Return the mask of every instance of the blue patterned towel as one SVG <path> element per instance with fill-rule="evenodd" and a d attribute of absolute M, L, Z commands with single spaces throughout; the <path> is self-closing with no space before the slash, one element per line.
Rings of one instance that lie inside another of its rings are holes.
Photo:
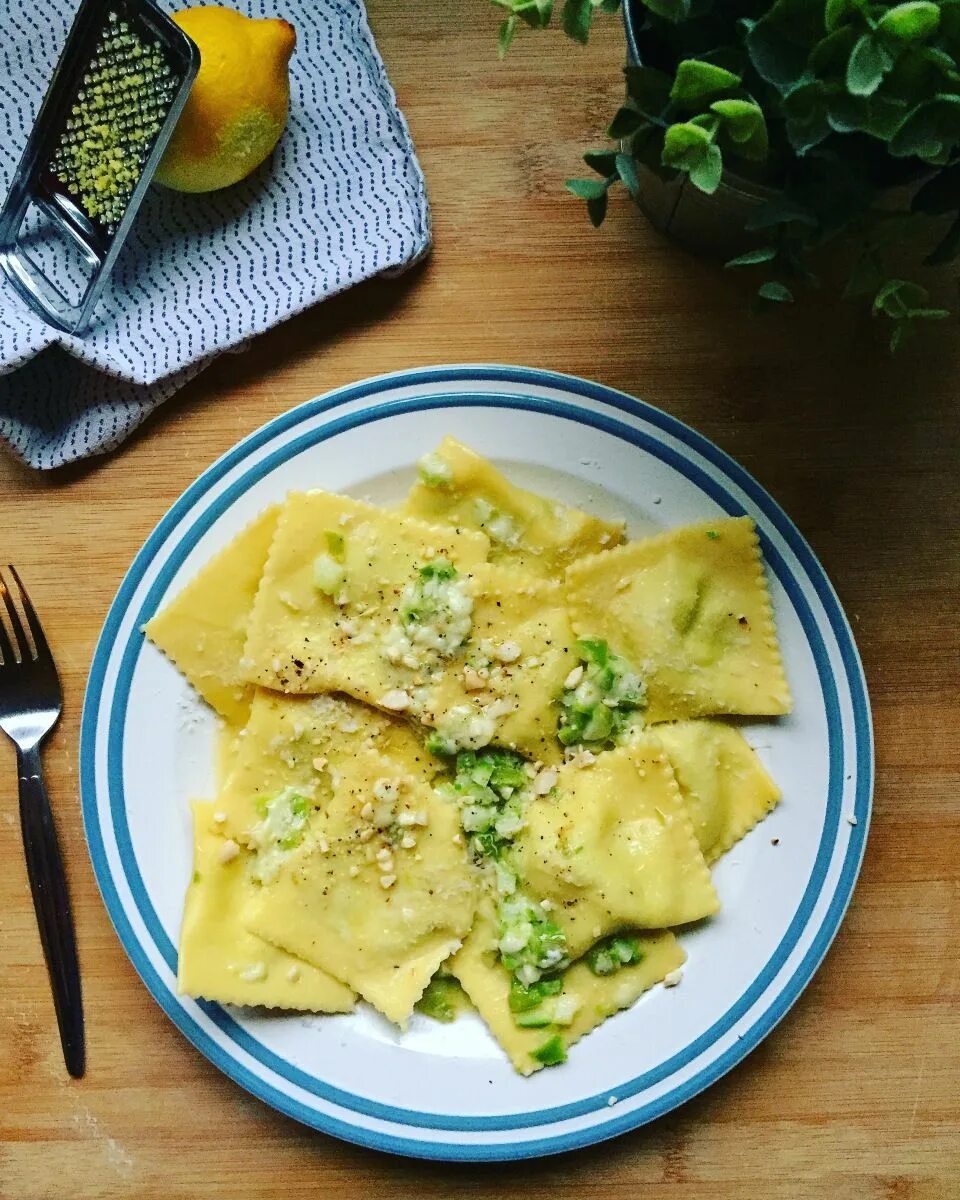
<path fill-rule="evenodd" d="M 92 328 L 81 338 L 58 332 L 26 309 L 4 278 L 0 285 L 0 439 L 32 467 L 51 468 L 114 448 L 160 404 L 217 355 L 322 299 L 375 274 L 400 271 L 427 253 L 430 243 L 429 212 L 424 182 L 407 128 L 371 34 L 361 0 L 231 0 L 250 16 L 283 16 L 297 28 L 297 45 L 291 65 L 291 113 L 286 131 L 273 157 L 244 182 L 218 193 L 191 196 L 153 187 L 117 264 Z M 75 14 L 63 0 L 6 0 L 0 46 L 0 193 L 4 196 Z"/>

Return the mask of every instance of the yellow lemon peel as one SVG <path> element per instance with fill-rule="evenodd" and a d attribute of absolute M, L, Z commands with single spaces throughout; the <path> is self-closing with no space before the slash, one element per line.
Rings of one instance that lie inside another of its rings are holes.
<path fill-rule="evenodd" d="M 156 173 L 155 181 L 181 192 L 207 192 L 230 186 L 249 174 L 270 154 L 283 132 L 289 109 L 288 65 L 297 38 L 293 26 L 280 18 L 252 19 L 227 8 L 204 6 L 181 11 L 172 18 L 198 46 L 202 62 L 192 90 Z"/>

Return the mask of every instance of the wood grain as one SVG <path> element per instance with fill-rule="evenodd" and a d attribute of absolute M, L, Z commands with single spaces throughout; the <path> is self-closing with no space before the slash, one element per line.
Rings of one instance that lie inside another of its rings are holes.
<path fill-rule="evenodd" d="M 118 454 L 46 477 L 0 460 L 2 555 L 18 565 L 46 622 L 65 684 L 66 714 L 45 755 L 75 898 L 88 1015 L 89 1074 L 77 1084 L 63 1070 L 20 846 L 12 752 L 0 747 L 0 1194 L 6 1200 L 119 1197 L 506 1197 L 632 1197 L 655 1187 L 657 1196 L 933 1200 L 960 1196 L 960 802 L 958 670 L 960 549 L 960 343 L 954 326 L 890 361 L 871 322 L 823 294 L 796 312 L 751 317 L 734 280 L 660 239 L 619 196 L 602 231 L 593 231 L 561 186 L 585 146 L 596 145 L 618 98 L 622 34 L 608 21 L 585 51 L 552 36 L 522 37 L 502 67 L 493 53 L 496 17 L 485 4 L 371 0 L 371 19 L 419 148 L 433 203 L 437 247 L 430 262 L 406 278 L 363 286 L 261 337 L 245 355 L 225 357 L 162 409 Z M 792 514 L 823 560 L 855 625 L 872 691 L 879 757 L 876 808 L 865 867 L 845 926 L 811 987 L 769 1040 L 729 1077 L 675 1114 L 605 1146 L 539 1164 L 461 1169 L 389 1159 L 306 1131 L 248 1097 L 193 1051 L 147 996 L 110 927 L 86 855 L 77 798 L 76 751 L 83 688 L 98 630 L 125 568 L 156 521 L 195 475 L 243 434 L 317 392 L 374 373 L 433 363 L 472 360 L 514 362 L 580 373 L 652 400 L 734 453 Z"/>

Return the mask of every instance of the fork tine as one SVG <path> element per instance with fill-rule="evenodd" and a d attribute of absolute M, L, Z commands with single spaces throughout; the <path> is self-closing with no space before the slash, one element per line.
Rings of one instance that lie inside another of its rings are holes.
<path fill-rule="evenodd" d="M 3 576 L 0 573 L 0 600 L 10 622 L 13 633 L 13 642 L 0 615 L 0 654 L 4 664 L 10 666 L 25 657 L 18 644 L 22 636 L 21 626 L 13 605 Z"/>
<path fill-rule="evenodd" d="M 22 582 L 13 564 L 8 564 L 8 570 L 16 583 L 22 607 L 26 616 L 32 638 L 32 642 L 36 652 L 34 657 L 40 658 L 44 657 L 51 658 L 51 654 L 39 619 Z M 17 623 L 21 630 L 21 639 L 26 640 L 28 653 L 30 638 L 23 639 L 23 632 L 18 619 Z M 8 608 L 12 606 L 8 599 Z"/>

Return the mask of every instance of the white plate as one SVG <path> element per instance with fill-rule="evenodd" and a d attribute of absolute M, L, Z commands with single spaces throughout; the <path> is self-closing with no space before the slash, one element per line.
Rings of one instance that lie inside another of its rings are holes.
<path fill-rule="evenodd" d="M 736 1064 L 767 1035 L 808 983 L 836 933 L 855 883 L 867 833 L 872 787 L 872 738 L 866 688 L 851 632 L 824 572 L 791 521 L 744 470 L 702 437 L 656 409 L 594 384 L 545 372 L 503 367 L 448 367 L 405 373 L 364 382 L 302 405 L 250 436 L 203 474 L 164 517 L 136 558 L 111 609 L 95 655 L 83 715 L 81 758 L 83 813 L 94 870 L 120 940 L 156 1001 L 202 1053 L 250 1092 L 304 1123 L 361 1144 L 409 1155 L 463 1160 L 530 1157 L 583 1146 L 647 1122 L 696 1094 Z M 574 1048 L 567 1064 L 521 1080 L 473 1014 L 446 1026 L 417 1016 L 403 1036 L 368 1009 L 343 1017 L 280 1016 L 222 1007 L 177 995 L 175 947 L 192 857 L 187 799 L 210 793 L 214 721 L 173 668 L 140 634 L 141 625 L 262 508 L 291 490 L 317 486 L 386 502 L 398 499 L 412 480 L 414 461 L 449 432 L 500 463 L 514 480 L 605 515 L 625 514 L 635 535 L 716 515 L 750 513 L 760 530 L 795 711 L 789 718 L 744 727 L 785 794 L 777 811 L 719 862 L 714 875 L 722 903 L 720 915 L 681 938 L 689 956 L 681 987 L 653 990 Z"/>

